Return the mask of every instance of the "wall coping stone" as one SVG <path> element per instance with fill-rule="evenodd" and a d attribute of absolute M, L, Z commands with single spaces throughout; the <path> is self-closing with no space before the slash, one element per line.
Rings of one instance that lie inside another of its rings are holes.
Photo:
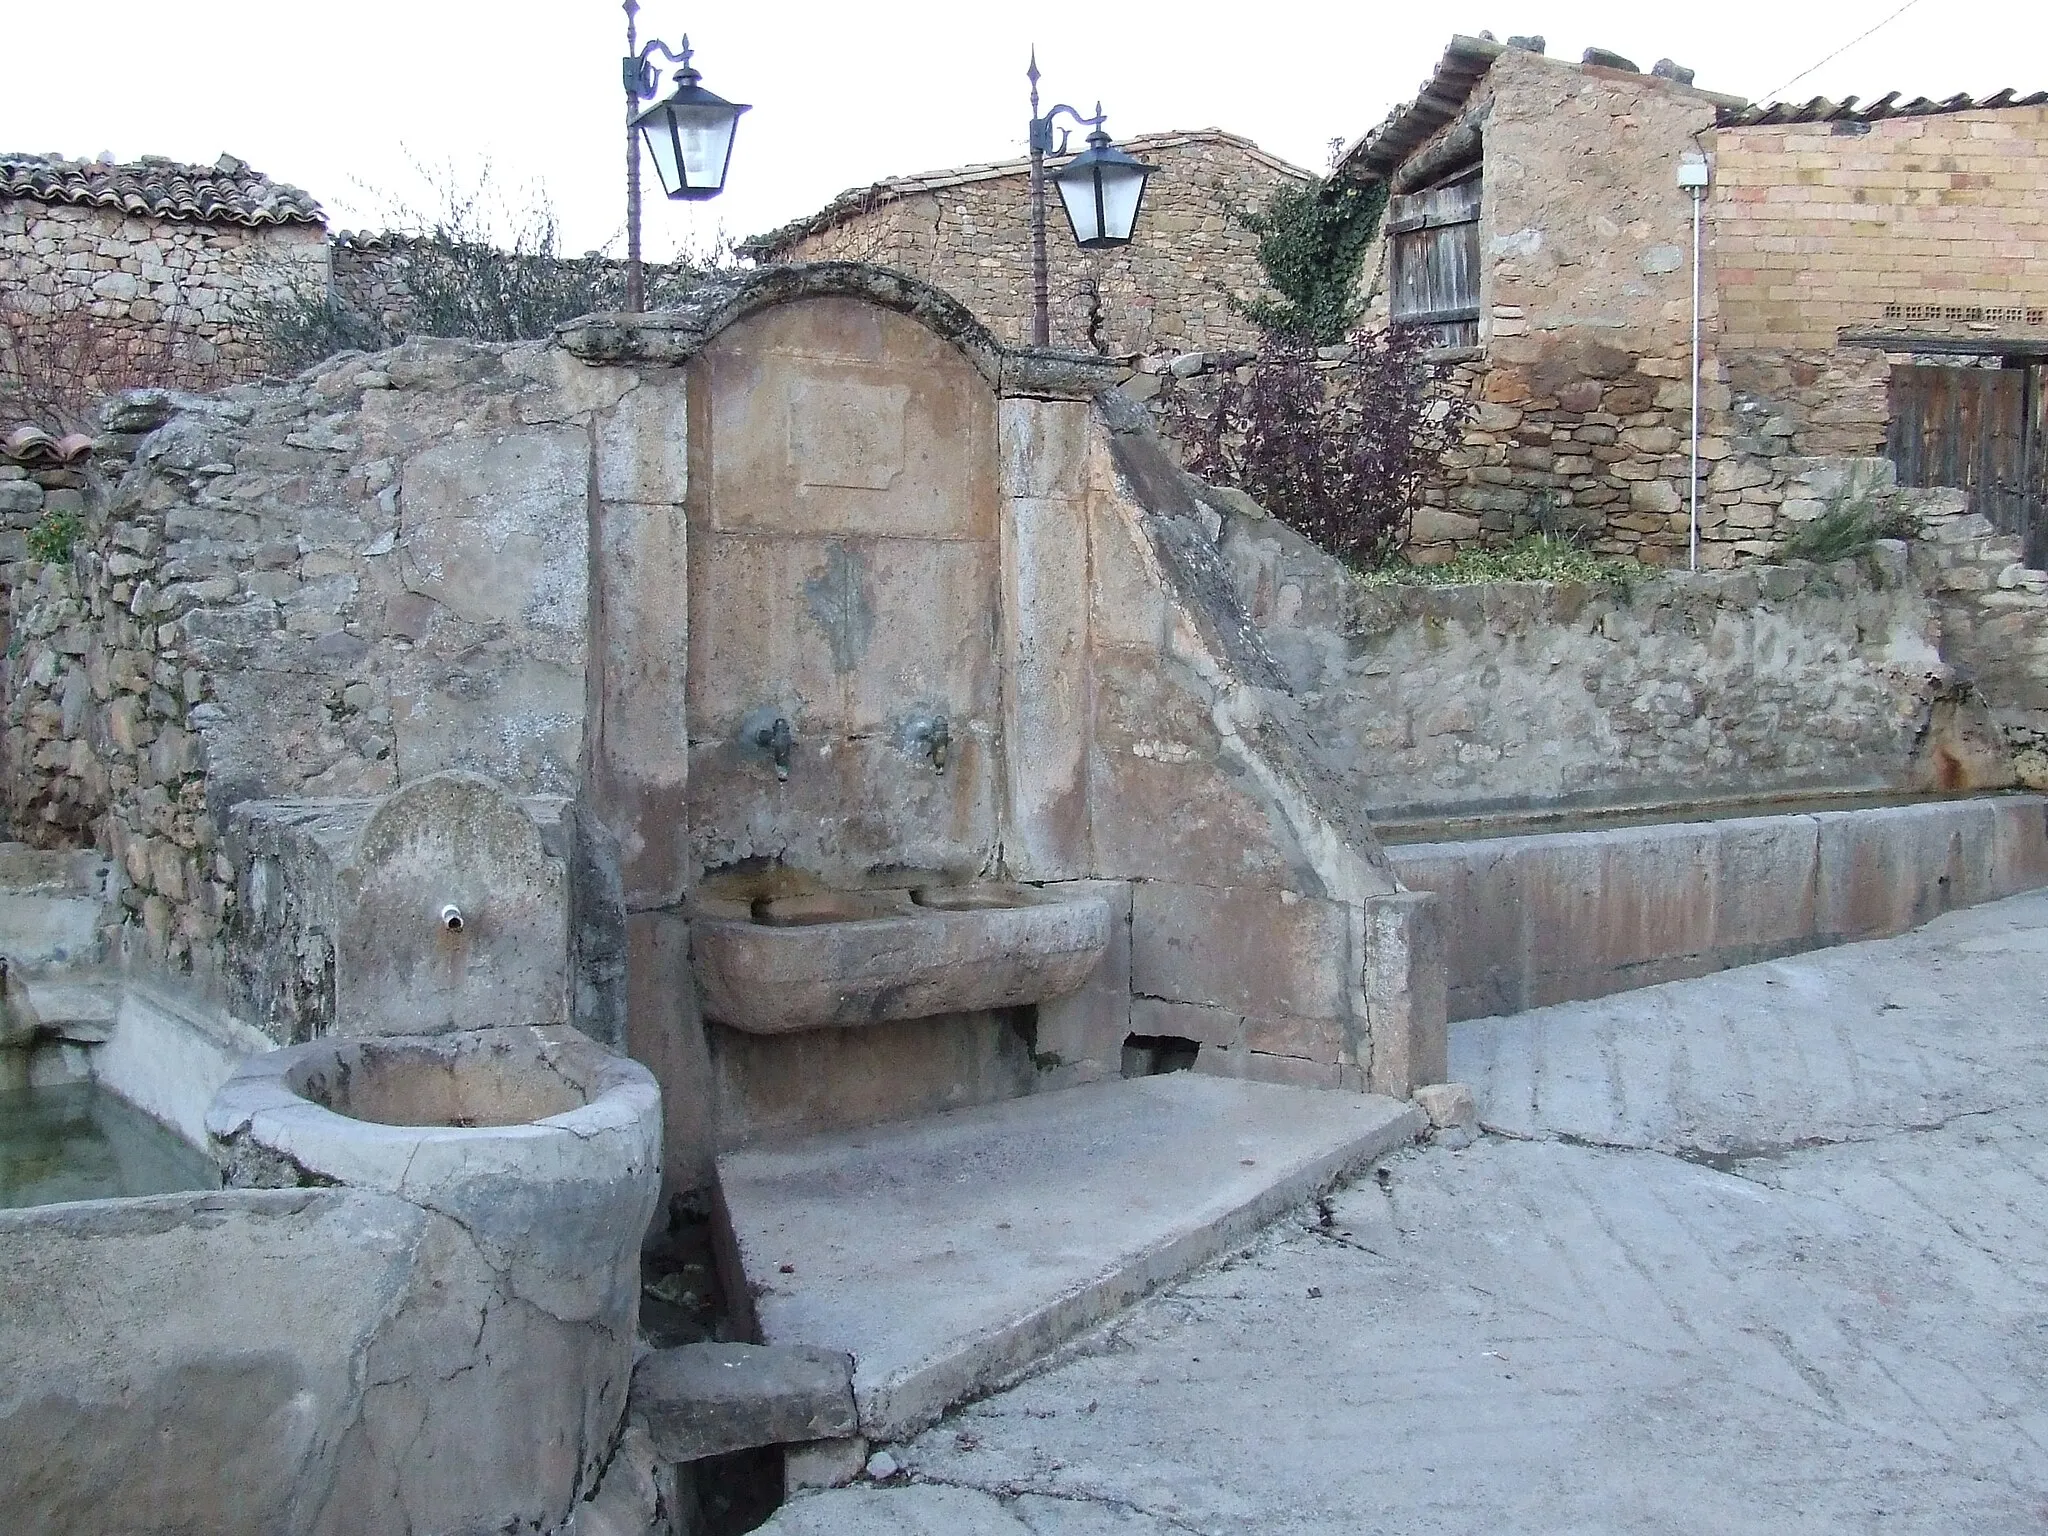
<path fill-rule="evenodd" d="M 641 314 L 610 312 L 581 317 L 556 329 L 555 343 L 594 367 L 639 363 L 682 366 L 723 330 L 757 312 L 806 297 L 854 297 L 911 317 L 958 348 L 1000 395 L 1089 400 L 1130 373 L 1124 362 L 1090 353 L 1004 347 L 957 299 L 907 274 L 859 263 L 827 262 L 762 268 L 707 281 L 684 307 Z"/>

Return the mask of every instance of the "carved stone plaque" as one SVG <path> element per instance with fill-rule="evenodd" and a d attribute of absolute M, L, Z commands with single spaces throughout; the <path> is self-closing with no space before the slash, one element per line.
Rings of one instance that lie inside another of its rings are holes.
<path fill-rule="evenodd" d="M 802 486 L 887 490 L 904 469 L 905 416 L 910 392 L 901 385 L 868 384 L 846 380 L 799 378 L 790 381 L 787 398 L 789 464 Z"/>

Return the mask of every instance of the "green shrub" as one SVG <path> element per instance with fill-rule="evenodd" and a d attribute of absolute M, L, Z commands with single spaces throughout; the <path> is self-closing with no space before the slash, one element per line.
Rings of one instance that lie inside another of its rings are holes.
<path fill-rule="evenodd" d="M 27 547 L 32 557 L 40 561 L 52 563 L 67 561 L 82 530 L 78 517 L 70 511 L 58 511 L 45 514 L 27 534 Z"/>
<path fill-rule="evenodd" d="M 1270 334 L 1318 346 L 1344 343 L 1359 315 L 1358 285 L 1365 256 L 1377 234 L 1388 199 L 1385 183 L 1360 184 L 1316 178 L 1306 183 L 1282 185 L 1263 210 L 1240 215 L 1242 225 L 1257 237 L 1257 256 L 1268 283 L 1280 297 L 1232 305 L 1242 316 Z"/>

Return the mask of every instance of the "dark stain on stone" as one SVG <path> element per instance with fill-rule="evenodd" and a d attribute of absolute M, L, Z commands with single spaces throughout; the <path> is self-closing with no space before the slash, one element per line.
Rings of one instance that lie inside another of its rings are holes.
<path fill-rule="evenodd" d="M 874 616 L 867 590 L 867 573 L 862 556 L 842 543 L 829 544 L 823 569 L 805 582 L 805 593 L 810 616 L 826 637 L 835 671 L 842 675 L 850 674 L 862 660 L 873 636 Z"/>

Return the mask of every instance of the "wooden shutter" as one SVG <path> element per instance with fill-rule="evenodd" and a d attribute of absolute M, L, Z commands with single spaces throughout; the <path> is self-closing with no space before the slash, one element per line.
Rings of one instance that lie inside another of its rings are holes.
<path fill-rule="evenodd" d="M 1391 319 L 1397 325 L 1432 328 L 1437 345 L 1477 345 L 1480 271 L 1478 243 L 1482 179 L 1477 173 L 1448 185 L 1392 198 L 1389 205 L 1387 226 L 1391 242 Z"/>

